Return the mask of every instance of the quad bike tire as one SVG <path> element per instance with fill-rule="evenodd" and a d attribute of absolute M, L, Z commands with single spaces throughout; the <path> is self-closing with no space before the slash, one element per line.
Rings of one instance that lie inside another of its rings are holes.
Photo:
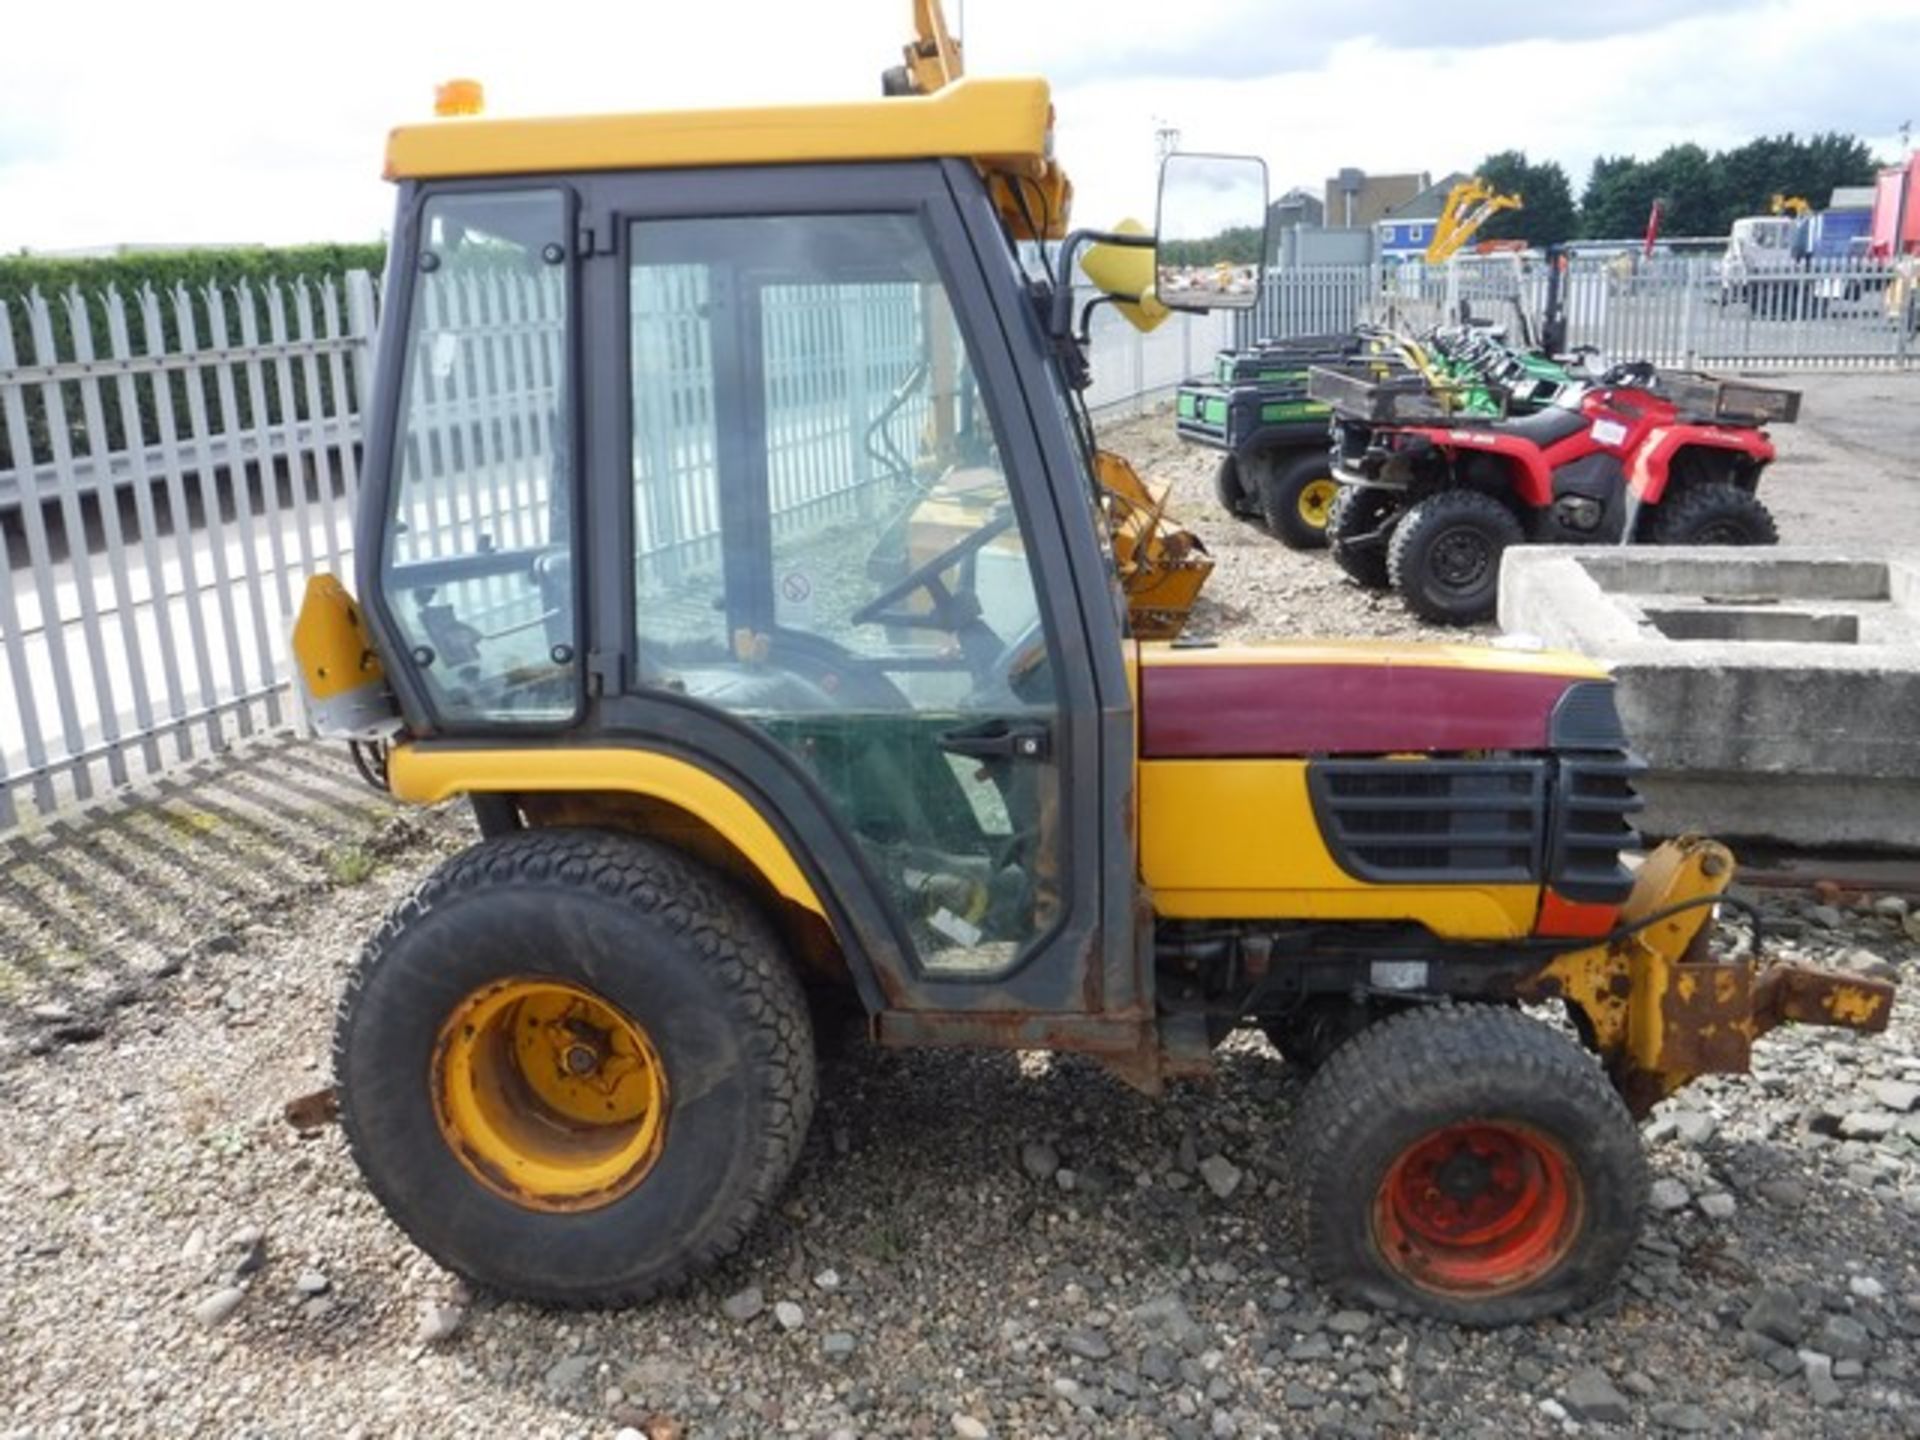
<path fill-rule="evenodd" d="M 1302 550 L 1326 547 L 1331 506 L 1341 489 L 1332 476 L 1328 456 L 1318 450 L 1263 459 L 1253 472 L 1257 479 L 1257 496 L 1267 530 L 1289 548 Z"/>
<path fill-rule="evenodd" d="M 1335 1293 L 1381 1307 L 1473 1326 L 1516 1324 L 1584 1308 L 1610 1288 L 1637 1242 L 1646 1201 L 1647 1169 L 1638 1129 L 1595 1059 L 1569 1037 L 1511 1007 L 1429 1004 L 1401 1012 L 1368 1027 L 1340 1047 L 1308 1083 L 1295 1116 L 1295 1172 L 1306 1257 L 1317 1280 Z"/>
<path fill-rule="evenodd" d="M 542 829 L 486 840 L 445 862 L 393 910 L 357 962 L 338 1010 L 333 1059 L 346 1140 L 371 1189 L 398 1225 L 436 1261 L 482 1289 L 564 1306 L 633 1304 L 666 1289 L 737 1248 L 793 1168 L 811 1118 L 817 1085 L 807 1001 L 775 934 L 758 910 L 721 878 L 670 849 L 641 839 L 592 830 Z"/>
<path fill-rule="evenodd" d="M 1390 588 L 1388 565 L 1388 542 L 1384 539 L 1354 541 L 1363 537 L 1373 537 L 1390 515 L 1394 502 L 1391 496 L 1377 490 L 1351 485 L 1341 485 L 1328 509 L 1327 535 L 1331 557 L 1342 571 L 1365 588 L 1379 591 Z"/>
<path fill-rule="evenodd" d="M 1655 543 L 1668 545 L 1773 545 L 1778 543 L 1777 525 L 1770 511 L 1753 493 L 1727 480 L 1691 484 L 1665 496 L 1657 508 L 1650 528 Z"/>
<path fill-rule="evenodd" d="M 1221 457 L 1214 474 L 1214 490 L 1216 502 L 1229 516 L 1241 517 L 1246 514 L 1249 503 L 1243 480 L 1239 458 L 1229 451 Z"/>
<path fill-rule="evenodd" d="M 1468 489 L 1446 489 L 1433 494 L 1413 506 L 1396 525 L 1387 555 L 1390 582 L 1413 614 L 1430 623 L 1466 626 L 1492 617 L 1497 603 L 1500 562 L 1505 549 L 1524 540 L 1523 528 L 1511 509 L 1491 495 Z"/>

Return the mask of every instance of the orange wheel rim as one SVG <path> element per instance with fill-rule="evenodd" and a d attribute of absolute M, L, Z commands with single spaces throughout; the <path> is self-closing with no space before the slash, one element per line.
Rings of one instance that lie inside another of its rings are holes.
<path fill-rule="evenodd" d="M 446 1143 L 464 1168 L 488 1190 L 525 1209 L 580 1212 L 605 1206 L 635 1188 L 651 1170 L 663 1148 L 668 1107 L 666 1072 L 651 1038 L 638 1022 L 603 997 L 570 982 L 517 976 L 467 994 L 441 1027 L 429 1078 L 436 1119 Z"/>
<path fill-rule="evenodd" d="M 1394 1160 L 1376 1192 L 1372 1215 L 1376 1242 L 1387 1263 L 1414 1284 L 1429 1291 L 1456 1296 L 1491 1296 L 1523 1289 L 1552 1270 L 1567 1256 L 1580 1227 L 1585 1204 L 1575 1168 L 1561 1145 L 1529 1127 L 1509 1122 L 1477 1121 L 1445 1127 L 1414 1141 Z"/>

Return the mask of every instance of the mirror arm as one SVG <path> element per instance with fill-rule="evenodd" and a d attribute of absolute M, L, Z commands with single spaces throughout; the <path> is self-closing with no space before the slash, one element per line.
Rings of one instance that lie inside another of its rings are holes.
<path fill-rule="evenodd" d="M 1142 298 L 1138 294 L 1104 293 L 1091 299 L 1082 307 L 1075 337 L 1078 344 L 1084 347 L 1090 344 L 1090 321 L 1092 312 L 1101 304 L 1139 303 Z"/>
<path fill-rule="evenodd" d="M 1157 236 L 1094 230 L 1075 230 L 1067 235 L 1057 248 L 1057 271 L 1054 288 L 1053 307 L 1049 322 L 1050 333 L 1057 338 L 1066 338 L 1072 335 L 1073 269 L 1079 250 L 1089 244 L 1108 244 L 1122 247 L 1152 249 L 1157 242 Z"/>

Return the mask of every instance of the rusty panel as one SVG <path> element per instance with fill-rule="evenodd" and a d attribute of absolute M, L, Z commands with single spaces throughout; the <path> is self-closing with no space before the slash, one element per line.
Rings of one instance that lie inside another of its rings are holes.
<path fill-rule="evenodd" d="M 1754 988 L 1754 1018 L 1757 1034 L 1782 1024 L 1799 1023 L 1846 1027 L 1865 1033 L 1882 1033 L 1890 1021 L 1895 988 L 1892 983 L 1854 974 L 1810 967 L 1779 965 L 1762 972 Z"/>

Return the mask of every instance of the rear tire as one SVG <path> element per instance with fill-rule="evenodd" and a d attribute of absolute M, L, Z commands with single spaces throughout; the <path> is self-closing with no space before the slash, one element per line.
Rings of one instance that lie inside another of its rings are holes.
<path fill-rule="evenodd" d="M 1497 601 L 1501 557 L 1508 546 L 1521 543 L 1525 536 L 1517 516 L 1499 500 L 1478 490 L 1450 489 L 1435 493 L 1412 507 L 1396 526 L 1388 552 L 1388 576 L 1410 610 L 1425 621 L 1448 625 L 1467 625 L 1492 617 Z"/>
<path fill-rule="evenodd" d="M 443 864 L 394 910 L 364 950 L 339 1006 L 333 1058 L 348 1145 L 374 1193 L 397 1224 L 439 1264 L 479 1286 L 511 1296 L 564 1305 L 634 1304 L 735 1250 L 791 1172 L 815 1106 L 814 1044 L 803 993 L 773 931 L 755 907 L 712 873 L 657 843 L 592 830 L 531 830 L 480 843 Z M 609 1020 L 630 1026 L 660 1078 L 649 1106 L 653 1151 L 612 1186 L 581 1170 L 572 1153 L 612 1127 L 565 1087 L 596 1083 L 595 1052 L 607 1077 L 607 1108 L 631 1075 Z M 585 997 L 591 1014 L 542 1012 L 536 999 L 486 1011 L 487 997 L 531 992 Z M 554 1031 L 559 1062 L 549 1064 L 542 1029 Z"/>
<path fill-rule="evenodd" d="M 1339 1294 L 1386 1309 L 1419 1313 L 1465 1325 L 1496 1326 L 1529 1321 L 1589 1305 L 1613 1283 L 1637 1241 L 1648 1186 L 1645 1161 L 1637 1126 L 1595 1060 L 1572 1040 L 1517 1011 L 1500 1007 L 1440 1005 L 1415 1008 L 1371 1026 L 1337 1050 L 1306 1087 L 1295 1121 L 1295 1171 L 1307 1259 L 1317 1281 Z"/>
<path fill-rule="evenodd" d="M 1343 572 L 1367 589 L 1384 590 L 1391 586 L 1388 571 L 1388 545 L 1390 537 L 1378 533 L 1391 522 L 1397 501 L 1389 492 L 1343 483 L 1329 508 L 1327 535 L 1332 559 Z"/>
<path fill-rule="evenodd" d="M 1217 503 L 1230 516 L 1238 518 L 1247 514 L 1248 498 L 1243 483 L 1239 458 L 1230 451 L 1221 457 L 1214 476 L 1214 490 Z"/>
<path fill-rule="evenodd" d="M 1327 546 L 1330 508 L 1340 489 L 1332 478 L 1330 461 L 1323 452 L 1313 451 L 1284 458 L 1267 456 L 1256 471 L 1261 512 L 1269 532 L 1292 549 L 1315 549 Z"/>
<path fill-rule="evenodd" d="M 1655 543 L 1666 545 L 1773 545 L 1778 543 L 1777 525 L 1769 510 L 1753 493 L 1728 480 L 1686 485 L 1677 493 L 1664 496 L 1654 515 L 1651 531 Z"/>

